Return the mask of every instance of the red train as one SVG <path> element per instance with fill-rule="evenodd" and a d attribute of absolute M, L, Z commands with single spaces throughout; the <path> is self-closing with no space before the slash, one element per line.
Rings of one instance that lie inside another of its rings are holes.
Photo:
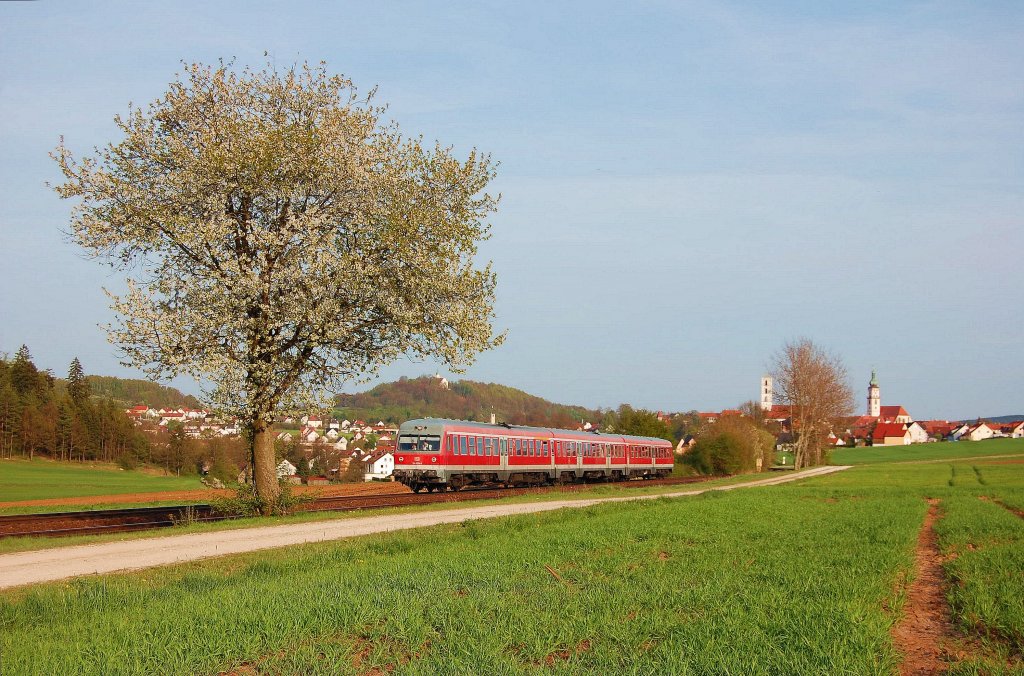
<path fill-rule="evenodd" d="M 614 481 L 668 476 L 672 470 L 674 459 L 672 444 L 663 439 L 567 430 L 480 423 L 441 419 L 415 419 L 400 425 L 395 461 L 394 478 L 417 492 L 421 490 L 455 490 L 472 485 L 539 485 L 597 480 Z"/>

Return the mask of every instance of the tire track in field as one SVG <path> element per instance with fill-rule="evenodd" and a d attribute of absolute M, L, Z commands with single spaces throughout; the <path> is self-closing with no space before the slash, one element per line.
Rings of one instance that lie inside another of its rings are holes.
<path fill-rule="evenodd" d="M 1018 517 L 1024 519 L 1024 511 L 1006 503 L 997 498 L 988 496 L 979 496 L 979 500 L 995 504 L 1003 508 Z"/>
<path fill-rule="evenodd" d="M 938 539 L 933 526 L 939 518 L 939 499 L 928 499 L 929 508 L 919 533 L 915 556 L 915 578 L 908 590 L 901 621 L 893 628 L 892 635 L 895 645 L 905 655 L 898 671 L 904 676 L 941 674 L 945 673 L 953 657 L 953 644 L 958 637 L 953 628 L 951 611 L 946 597 L 947 583 L 942 570 L 943 559 L 938 546 Z"/>

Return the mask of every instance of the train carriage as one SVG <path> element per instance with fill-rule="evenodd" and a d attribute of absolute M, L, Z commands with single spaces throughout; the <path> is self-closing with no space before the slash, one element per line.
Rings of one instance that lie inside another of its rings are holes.
<path fill-rule="evenodd" d="M 454 490 L 471 485 L 544 485 L 592 480 L 620 480 L 662 477 L 671 473 L 674 458 L 671 444 L 662 439 L 502 424 L 489 424 L 432 418 L 412 420 L 401 425 L 396 448 L 394 478 L 415 490 Z"/>

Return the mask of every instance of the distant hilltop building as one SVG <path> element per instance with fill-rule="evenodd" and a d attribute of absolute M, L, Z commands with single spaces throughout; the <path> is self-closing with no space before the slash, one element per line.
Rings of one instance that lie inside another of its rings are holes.
<path fill-rule="evenodd" d="M 434 373 L 436 374 L 432 377 L 437 381 L 438 386 L 442 389 L 449 390 L 449 381 L 438 373 Z"/>

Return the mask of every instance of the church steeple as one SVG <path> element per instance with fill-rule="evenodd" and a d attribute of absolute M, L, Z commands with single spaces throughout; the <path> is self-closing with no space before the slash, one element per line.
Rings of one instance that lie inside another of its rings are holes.
<path fill-rule="evenodd" d="M 880 417 L 880 391 L 875 370 L 873 368 L 871 379 L 869 383 L 867 399 L 867 415 L 876 418 Z"/>

